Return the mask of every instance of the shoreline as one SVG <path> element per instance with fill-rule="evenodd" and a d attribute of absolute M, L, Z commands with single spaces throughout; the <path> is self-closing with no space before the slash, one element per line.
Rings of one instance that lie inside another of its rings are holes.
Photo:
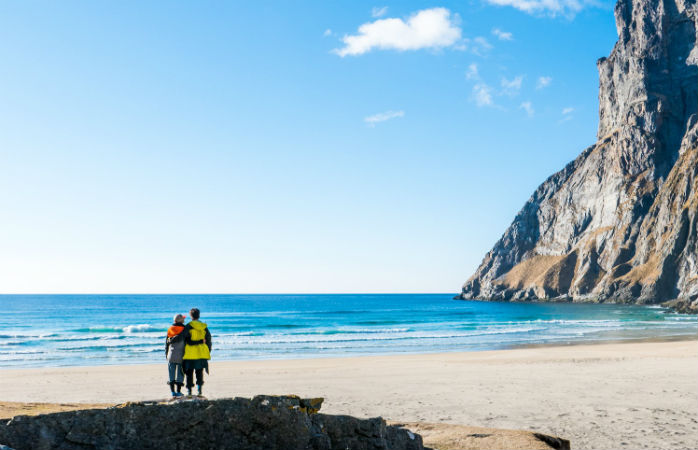
<path fill-rule="evenodd" d="M 366 417 L 381 416 L 390 421 L 457 424 L 475 427 L 530 430 L 570 439 L 574 448 L 638 448 L 673 449 L 698 448 L 698 339 L 665 342 L 636 342 L 534 347 L 503 350 L 326 358 L 213 362 L 203 390 L 207 398 L 250 397 L 260 394 L 280 395 L 295 394 L 305 397 L 324 397 L 323 413 Z M 169 391 L 165 384 L 167 370 L 164 357 L 161 364 L 21 369 L 5 369 L 0 390 L 0 402 L 83 403 L 98 404 L 165 399 Z"/>
<path fill-rule="evenodd" d="M 329 355 L 325 356 L 321 355 L 306 357 L 291 357 L 244 359 L 215 359 L 215 352 L 211 361 L 212 364 L 275 361 L 311 361 L 316 360 L 384 357 L 419 355 L 435 355 L 464 354 L 488 352 L 502 352 L 522 349 L 545 348 L 563 348 L 579 346 L 591 346 L 611 344 L 656 343 L 669 342 L 698 341 L 698 334 L 690 335 L 684 334 L 682 335 L 617 339 L 596 339 L 581 341 L 529 343 L 507 346 L 498 349 L 464 350 L 457 349 L 449 351 L 421 352 L 389 352 L 371 353 L 343 356 Z M 155 362 L 141 362 L 127 363 L 120 361 L 112 364 L 82 365 L 53 365 L 25 367 L 0 367 L 0 374 L 6 371 L 19 370 L 35 370 L 81 368 L 149 366 L 160 364 Z"/>
<path fill-rule="evenodd" d="M 698 333 L 693 335 L 680 335 L 670 336 L 648 337 L 629 339 L 598 340 L 578 341 L 563 343 L 555 342 L 557 343 L 523 344 L 510 349 L 503 349 L 506 350 L 512 350 L 520 348 L 536 348 L 559 347 L 573 347 L 579 345 L 588 345 L 621 344 L 644 343 L 682 342 L 683 341 L 698 341 Z"/>
<path fill-rule="evenodd" d="M 331 358 L 366 355 L 392 355 L 509 349 L 538 345 L 583 345 L 597 342 L 638 341 L 659 336 L 698 336 L 698 318 L 675 314 L 644 306 L 614 305 L 563 305 L 444 301 L 442 294 L 420 295 L 395 295 L 306 297 L 298 296 L 260 296 L 254 299 L 232 296 L 202 298 L 196 301 L 206 312 L 214 337 L 214 360 L 222 361 Z M 158 363 L 164 348 L 164 335 L 170 321 L 163 311 L 187 308 L 168 297 L 152 298 L 145 296 L 112 299 L 98 298 L 42 298 L 12 303 L 3 336 L 0 368 L 59 367 Z M 27 320 L 27 326 L 16 327 L 18 320 Z M 86 308 L 93 312 L 87 315 L 81 312 Z M 56 316 L 61 317 L 60 324 L 52 320 Z"/>

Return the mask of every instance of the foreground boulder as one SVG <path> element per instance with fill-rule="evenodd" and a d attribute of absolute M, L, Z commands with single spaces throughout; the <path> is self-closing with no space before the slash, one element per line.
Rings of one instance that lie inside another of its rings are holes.
<path fill-rule="evenodd" d="M 349 416 L 317 414 L 323 399 L 303 399 L 293 396 L 257 396 L 252 399 L 240 398 L 217 400 L 195 400 L 170 403 L 132 403 L 104 409 L 79 410 L 34 416 L 17 416 L 12 419 L 0 421 L 0 443 L 17 450 L 146 450 L 153 449 L 186 450 L 212 449 L 219 450 L 299 449 L 328 450 L 332 449 L 373 450 L 386 449 L 423 450 L 421 436 L 396 426 L 388 426 L 382 418 L 360 419 Z"/>

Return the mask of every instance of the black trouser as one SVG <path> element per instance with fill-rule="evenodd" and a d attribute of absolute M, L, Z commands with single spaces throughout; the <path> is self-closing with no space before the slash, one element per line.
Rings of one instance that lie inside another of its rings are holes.
<path fill-rule="evenodd" d="M 204 384 L 204 377 L 203 373 L 204 369 L 203 368 L 199 369 L 188 368 L 185 370 L 186 376 L 186 385 L 188 389 L 192 388 L 194 384 L 194 371 L 196 374 L 196 385 L 201 386 Z"/>

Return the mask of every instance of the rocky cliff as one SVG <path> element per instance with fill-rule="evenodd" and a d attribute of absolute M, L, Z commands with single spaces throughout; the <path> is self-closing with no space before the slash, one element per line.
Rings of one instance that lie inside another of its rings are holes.
<path fill-rule="evenodd" d="M 615 8 L 616 25 L 619 38 L 608 58 L 599 58 L 599 121 L 597 141 L 563 169 L 546 180 L 533 194 L 471 278 L 464 284 L 460 298 L 470 299 L 526 301 L 531 300 L 558 300 L 654 303 L 679 298 L 698 303 L 698 66 L 697 31 L 698 11 L 695 0 L 619 0 Z"/>
<path fill-rule="evenodd" d="M 131 403 L 111 408 L 70 411 L 34 416 L 17 416 L 10 420 L 0 420 L 0 447 L 18 450 L 160 450 L 202 450 L 206 449 L 225 450 L 320 450 L 343 449 L 366 450 L 424 450 L 420 436 L 398 426 L 388 426 L 382 418 L 362 419 L 346 416 L 317 414 L 323 399 L 301 399 L 295 396 L 258 396 L 252 399 L 240 398 L 210 401 L 199 400 L 170 403 Z"/>

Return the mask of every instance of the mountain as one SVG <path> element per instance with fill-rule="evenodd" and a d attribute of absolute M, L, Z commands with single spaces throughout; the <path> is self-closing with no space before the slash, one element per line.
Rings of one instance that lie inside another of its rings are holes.
<path fill-rule="evenodd" d="M 678 298 L 698 306 L 698 50 L 696 46 L 698 13 L 695 0 L 619 0 L 615 7 L 616 26 L 619 38 L 610 55 L 597 61 L 600 79 L 598 136 L 596 143 L 585 150 L 574 160 L 539 186 L 463 288 L 459 298 L 468 299 L 521 301 L 542 300 L 607 301 L 630 303 L 656 303 Z"/>

